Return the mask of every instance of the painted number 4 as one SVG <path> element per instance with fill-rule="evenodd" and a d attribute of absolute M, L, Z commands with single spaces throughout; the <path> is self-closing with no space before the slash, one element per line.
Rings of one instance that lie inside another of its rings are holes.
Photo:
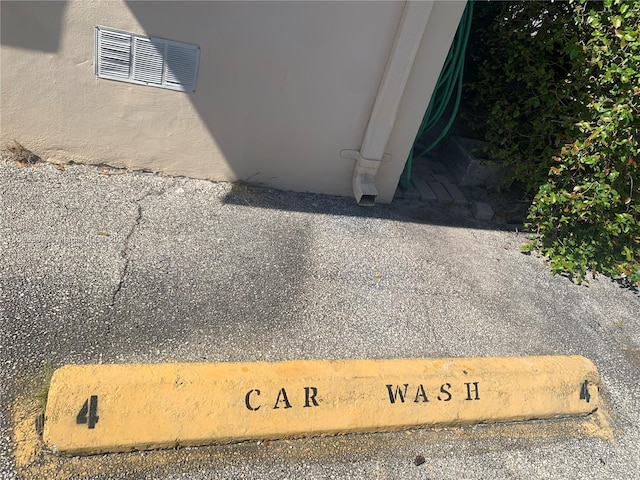
<path fill-rule="evenodd" d="M 585 380 L 581 386 L 580 397 L 581 400 L 585 400 L 588 404 L 590 401 L 591 396 L 588 389 L 588 382 Z"/>
<path fill-rule="evenodd" d="M 76 424 L 88 424 L 88 429 L 94 429 L 97 422 L 98 422 L 99 418 L 97 415 L 97 410 L 98 398 L 96 395 L 92 395 L 89 399 L 85 401 L 76 418 Z"/>

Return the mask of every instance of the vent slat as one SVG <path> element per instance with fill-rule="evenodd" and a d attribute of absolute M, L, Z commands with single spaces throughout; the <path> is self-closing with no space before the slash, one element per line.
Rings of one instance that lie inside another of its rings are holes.
<path fill-rule="evenodd" d="M 199 60 L 199 47 L 195 45 L 154 38 L 113 30 L 96 27 L 96 76 L 103 78 L 182 91 L 195 91 Z"/>
<path fill-rule="evenodd" d="M 134 40 L 134 54 L 133 77 L 136 80 L 160 85 L 162 82 L 162 77 L 164 65 L 164 59 L 165 43 L 137 37 Z"/>
<path fill-rule="evenodd" d="M 99 75 L 112 76 L 123 78 L 128 78 L 130 74 L 131 52 L 131 35 L 115 32 L 100 30 L 98 34 L 98 47 L 97 70 Z"/>
<path fill-rule="evenodd" d="M 197 64 L 199 55 L 197 48 L 188 48 L 173 44 L 169 44 L 167 49 L 166 76 L 166 82 L 178 85 L 182 85 L 188 88 L 195 83 L 195 75 L 197 71 Z"/>

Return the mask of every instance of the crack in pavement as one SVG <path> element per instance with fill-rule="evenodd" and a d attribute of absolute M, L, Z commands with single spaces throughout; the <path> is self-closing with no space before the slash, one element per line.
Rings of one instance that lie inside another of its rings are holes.
<path fill-rule="evenodd" d="M 130 261 L 128 256 L 129 244 L 130 239 L 139 224 L 142 217 L 142 206 L 138 203 L 142 200 L 136 200 L 137 214 L 135 219 L 128 233 L 125 237 L 123 247 L 120 252 L 121 257 L 124 261 L 124 266 L 121 270 L 119 280 L 112 294 L 110 305 L 111 309 L 115 306 L 116 299 L 123 285 L 128 272 Z"/>
<path fill-rule="evenodd" d="M 109 307 L 112 308 L 115 306 L 116 300 L 122 288 L 128 273 L 131 260 L 128 255 L 129 249 L 129 242 L 135 231 L 140 224 L 143 215 L 143 211 L 141 203 L 150 196 L 161 196 L 166 192 L 166 188 L 162 188 L 159 192 L 152 189 L 139 198 L 134 200 L 136 207 L 136 215 L 131 227 L 124 240 L 122 249 L 120 251 L 120 256 L 124 261 L 124 265 L 121 271 L 118 282 L 115 287 L 111 297 Z"/>

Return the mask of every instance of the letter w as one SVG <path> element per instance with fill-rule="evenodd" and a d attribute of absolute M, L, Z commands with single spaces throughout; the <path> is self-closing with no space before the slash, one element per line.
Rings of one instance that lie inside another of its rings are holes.
<path fill-rule="evenodd" d="M 395 403 L 398 397 L 399 397 L 401 403 L 404 403 L 407 390 L 408 384 L 403 384 L 404 390 L 401 390 L 401 387 L 397 386 L 394 394 L 392 387 L 394 385 L 386 385 L 388 392 L 390 403 L 393 404 Z"/>

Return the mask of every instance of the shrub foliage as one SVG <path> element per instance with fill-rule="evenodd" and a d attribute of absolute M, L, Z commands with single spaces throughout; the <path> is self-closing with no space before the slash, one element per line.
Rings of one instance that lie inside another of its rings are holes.
<path fill-rule="evenodd" d="M 633 0 L 606 0 L 602 2 L 575 0 L 568 2 L 492 2 L 480 5 L 478 26 L 473 37 L 472 57 L 476 71 L 467 86 L 473 92 L 476 111 L 483 114 L 473 125 L 493 146 L 493 157 L 511 167 L 516 179 L 524 182 L 535 195 L 528 219 L 535 234 L 526 249 L 535 250 L 547 257 L 554 273 L 568 274 L 581 282 L 590 274 L 603 273 L 631 284 L 640 285 L 640 2 Z"/>

